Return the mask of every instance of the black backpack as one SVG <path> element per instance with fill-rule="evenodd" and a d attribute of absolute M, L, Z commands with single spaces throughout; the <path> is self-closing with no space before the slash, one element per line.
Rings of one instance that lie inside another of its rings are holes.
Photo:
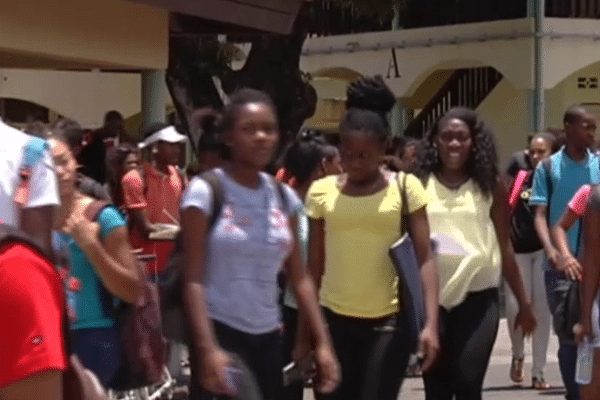
<path fill-rule="evenodd" d="M 163 316 L 171 314 L 174 310 L 178 311 L 178 315 L 177 319 L 183 319 L 182 278 L 181 270 L 183 266 L 184 257 L 183 250 L 183 242 L 182 233 L 179 233 L 175 240 L 175 245 L 173 250 L 170 254 L 159 282 L 160 287 L 161 307 Z M 221 214 L 225 199 L 224 189 L 218 173 L 214 170 L 210 170 L 198 176 L 207 183 L 211 189 L 212 195 L 212 212 L 209 219 L 208 230 L 209 234 L 214 227 Z M 169 322 L 164 328 L 164 334 L 168 338 L 183 342 L 187 342 L 189 338 L 183 337 L 188 330 L 186 326 L 175 326 Z M 272 179 L 280 197 L 282 208 L 287 211 L 288 205 L 288 200 L 284 190 L 284 185 L 280 182 Z M 185 320 L 181 322 L 185 325 Z"/>

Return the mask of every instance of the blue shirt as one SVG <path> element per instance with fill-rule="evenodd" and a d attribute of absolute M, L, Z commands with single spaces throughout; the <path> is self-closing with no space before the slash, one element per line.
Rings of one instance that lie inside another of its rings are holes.
<path fill-rule="evenodd" d="M 548 200 L 547 174 L 541 162 L 539 163 L 535 171 L 533 185 L 533 192 L 529 205 L 544 205 L 548 206 L 549 219 L 550 227 L 558 221 L 566 209 L 568 202 L 580 187 L 585 184 L 594 184 L 600 182 L 600 166 L 598 156 L 588 150 L 587 156 L 581 161 L 577 162 L 568 157 L 564 147 L 551 157 L 551 169 L 552 195 Z M 577 254 L 579 241 L 578 235 L 580 221 L 577 221 L 567 233 L 569 242 L 569 246 L 573 254 Z"/>
<path fill-rule="evenodd" d="M 71 330 L 89 328 L 102 328 L 113 327 L 115 323 L 113 301 L 113 296 L 107 291 L 93 266 L 83 251 L 71 237 L 61 233 L 55 236 L 58 246 L 67 250 L 69 273 L 69 279 L 67 283 L 67 293 L 70 312 L 74 313 L 72 322 L 70 326 Z M 96 221 L 100 226 L 100 239 L 105 239 L 114 229 L 127 226 L 121 213 L 114 207 L 110 206 L 103 209 L 98 216 Z M 77 289 L 73 291 L 68 282 L 77 279 Z"/>
<path fill-rule="evenodd" d="M 261 173 L 261 185 L 254 190 L 240 185 L 233 180 L 221 169 L 216 169 L 223 189 L 224 197 L 221 213 L 206 239 L 205 290 L 205 298 L 210 318 L 242 332 L 253 334 L 262 334 L 276 330 L 280 323 L 280 308 L 278 302 L 278 293 L 277 276 L 289 255 L 295 240 L 295 234 L 289 230 L 288 219 L 296 214 L 301 204 L 295 192 L 284 185 L 284 194 L 287 200 L 287 210 L 283 207 L 281 197 L 273 179 L 266 174 Z M 190 183 L 182 202 L 182 209 L 193 208 L 200 209 L 207 217 L 213 213 L 212 188 L 201 178 L 194 178 Z"/>

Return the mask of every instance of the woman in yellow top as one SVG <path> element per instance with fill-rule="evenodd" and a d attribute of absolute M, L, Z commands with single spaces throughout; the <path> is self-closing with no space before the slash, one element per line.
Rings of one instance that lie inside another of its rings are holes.
<path fill-rule="evenodd" d="M 440 285 L 440 312 L 442 350 L 439 363 L 424 375 L 427 400 L 480 400 L 482 395 L 482 385 L 497 332 L 499 319 L 498 289 L 501 272 L 518 300 L 519 308 L 515 323 L 527 334 L 535 330 L 536 322 L 526 295 L 509 236 L 509 217 L 506 189 L 499 179 L 498 164 L 493 135 L 473 110 L 458 108 L 450 111 L 435 123 L 424 139 L 420 172 L 429 201 L 427 212 L 432 234 L 438 239 L 438 258 Z"/>
<path fill-rule="evenodd" d="M 395 103 L 394 97 L 381 78 L 362 78 L 348 88 L 347 114 L 340 126 L 341 156 L 345 174 L 325 178 L 313 183 L 307 195 L 306 212 L 310 219 L 309 266 L 320 290 L 320 299 L 326 315 L 335 349 L 342 368 L 342 383 L 333 394 L 323 395 L 318 399 L 363 400 L 396 400 L 411 350 L 402 344 L 406 328 L 397 324 L 400 309 L 397 300 L 398 277 L 388 254 L 389 248 L 400 236 L 402 202 L 396 173 L 385 173 L 380 165 L 385 152 L 389 131 L 386 115 Z M 420 344 L 426 369 L 433 363 L 439 350 L 438 331 L 437 269 L 429 247 L 429 229 L 425 209 L 426 199 L 422 185 L 416 177 L 410 175 L 406 178 L 410 231 L 420 260 L 426 307 L 426 326 L 420 337 Z"/>

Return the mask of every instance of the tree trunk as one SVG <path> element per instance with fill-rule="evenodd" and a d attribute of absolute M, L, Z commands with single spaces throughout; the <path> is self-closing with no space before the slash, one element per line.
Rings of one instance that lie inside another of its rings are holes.
<path fill-rule="evenodd" d="M 194 38 L 178 37 L 171 39 L 170 61 L 167 73 L 167 84 L 180 120 L 182 129 L 189 137 L 195 152 L 197 152 L 197 143 L 202 133 L 192 117 L 194 110 L 209 106 L 219 109 L 223 104 L 212 77 L 220 78 L 222 90 L 229 95 L 242 88 L 252 88 L 264 91 L 270 95 L 277 107 L 281 134 L 280 149 L 294 137 L 306 119 L 315 113 L 317 98 L 316 92 L 299 68 L 302 47 L 310 25 L 312 14 L 311 2 L 305 2 L 298 15 L 291 34 L 286 36 L 272 35 L 254 35 L 247 40 L 253 45 L 242 69 L 234 71 L 228 66 L 222 50 L 224 46 L 213 37 Z"/>

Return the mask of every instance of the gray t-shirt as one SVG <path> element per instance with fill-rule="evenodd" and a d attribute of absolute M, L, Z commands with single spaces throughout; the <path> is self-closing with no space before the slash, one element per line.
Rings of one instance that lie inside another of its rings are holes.
<path fill-rule="evenodd" d="M 205 294 L 209 317 L 240 331 L 252 334 L 263 334 L 277 329 L 280 322 L 280 308 L 278 304 L 278 293 L 277 276 L 289 255 L 294 242 L 294 234 L 289 230 L 288 217 L 295 215 L 302 205 L 300 200 L 293 190 L 284 185 L 284 192 L 287 199 L 287 209 L 283 210 L 280 193 L 273 179 L 266 174 L 261 173 L 262 185 L 255 190 L 240 185 L 234 181 L 221 169 L 215 169 L 221 180 L 224 193 L 224 201 L 221 212 L 207 239 Z M 213 208 L 211 187 L 202 179 L 194 177 L 183 197 L 181 208 L 196 207 L 210 217 Z"/>

